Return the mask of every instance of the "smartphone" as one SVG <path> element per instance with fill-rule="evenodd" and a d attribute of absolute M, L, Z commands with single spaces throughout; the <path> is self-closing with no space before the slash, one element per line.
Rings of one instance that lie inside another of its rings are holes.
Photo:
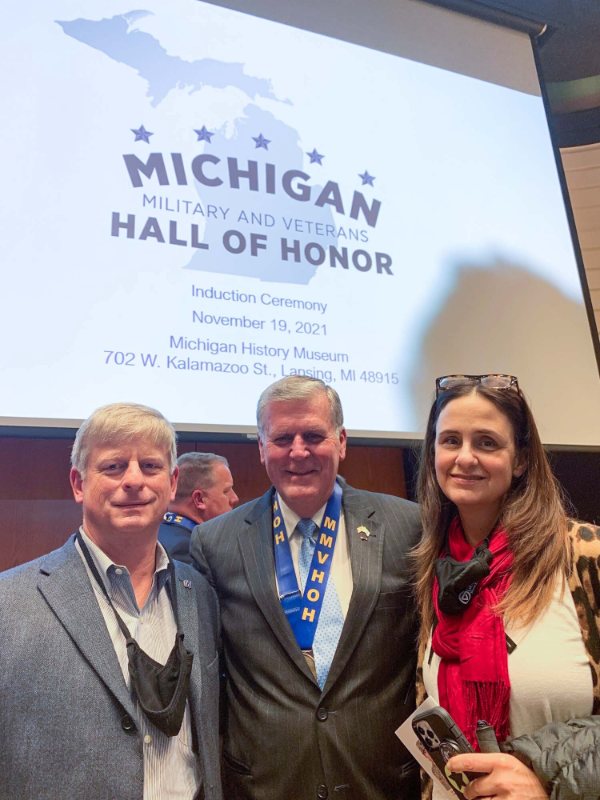
<path fill-rule="evenodd" d="M 419 741 L 434 764 L 433 774 L 443 783 L 447 783 L 456 795 L 463 800 L 464 796 L 463 790 L 471 780 L 481 774 L 472 772 L 462 773 L 453 773 L 447 766 L 447 762 L 452 756 L 462 753 L 473 752 L 473 748 L 451 716 L 442 708 L 438 706 L 415 714 L 411 724 Z"/>

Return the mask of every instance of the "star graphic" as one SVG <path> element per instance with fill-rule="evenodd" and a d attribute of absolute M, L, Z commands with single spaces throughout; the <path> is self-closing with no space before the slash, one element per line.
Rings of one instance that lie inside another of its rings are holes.
<path fill-rule="evenodd" d="M 211 139 L 215 132 L 209 132 L 204 124 L 201 129 L 194 129 L 194 131 L 197 135 L 197 141 L 205 141 L 211 144 Z"/>
<path fill-rule="evenodd" d="M 314 147 L 312 152 L 306 152 L 310 159 L 310 163 L 316 163 L 322 165 L 322 160 L 325 156 L 317 151 Z"/>
<path fill-rule="evenodd" d="M 150 136 L 154 135 L 153 133 L 146 130 L 142 124 L 138 129 L 130 129 L 135 135 L 135 141 L 143 141 L 150 144 Z"/>
<path fill-rule="evenodd" d="M 371 175 L 365 170 L 364 174 L 359 174 L 359 178 L 360 177 L 362 181 L 362 185 L 367 185 L 374 186 L 374 183 L 375 177 Z"/>
<path fill-rule="evenodd" d="M 272 140 L 266 139 L 261 133 L 256 137 L 252 137 L 255 142 L 255 148 L 262 148 L 268 151 L 268 146 Z"/>

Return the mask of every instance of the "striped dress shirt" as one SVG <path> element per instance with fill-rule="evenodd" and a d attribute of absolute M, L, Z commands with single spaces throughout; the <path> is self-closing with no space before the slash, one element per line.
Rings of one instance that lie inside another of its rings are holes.
<path fill-rule="evenodd" d="M 80 532 L 116 609 L 139 646 L 158 663 L 165 664 L 174 644 L 177 629 L 170 598 L 166 586 L 168 578 L 168 558 L 161 544 L 157 546 L 156 565 L 151 591 L 142 609 L 138 608 L 129 572 L 125 566 L 114 564 L 102 550 L 89 538 L 81 526 Z M 201 784 L 197 757 L 193 754 L 190 709 L 187 703 L 182 726 L 177 736 L 167 737 L 146 718 L 132 691 L 136 712 L 135 719 L 143 744 L 144 782 L 143 800 L 192 800 Z M 127 686 L 131 690 L 126 643 L 113 611 L 87 564 L 77 543 L 111 639 Z M 118 786 L 118 774 L 114 780 Z"/>

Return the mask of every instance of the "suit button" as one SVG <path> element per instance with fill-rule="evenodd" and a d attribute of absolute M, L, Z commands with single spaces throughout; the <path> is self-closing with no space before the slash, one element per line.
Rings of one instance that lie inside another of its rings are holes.
<path fill-rule="evenodd" d="M 322 784 L 320 784 L 317 788 L 317 798 L 320 800 L 325 800 L 328 796 L 328 789 L 326 785 Z"/>
<path fill-rule="evenodd" d="M 128 733 L 132 733 L 136 731 L 136 726 L 133 720 L 130 716 L 126 714 L 121 719 L 121 725 L 123 730 Z"/>
<path fill-rule="evenodd" d="M 320 721 L 324 721 L 328 719 L 328 713 L 327 709 L 323 707 L 319 707 L 317 711 L 317 719 Z"/>

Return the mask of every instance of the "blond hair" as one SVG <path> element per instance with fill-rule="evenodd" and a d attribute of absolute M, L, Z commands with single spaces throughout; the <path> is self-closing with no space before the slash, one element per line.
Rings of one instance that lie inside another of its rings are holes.
<path fill-rule="evenodd" d="M 147 439 L 160 449 L 168 452 L 170 472 L 174 471 L 177 456 L 176 447 L 176 434 L 174 428 L 159 411 L 143 405 L 132 403 L 115 403 L 99 407 L 84 421 L 77 432 L 71 454 L 71 464 L 83 478 L 92 448 L 131 440 L 135 438 Z"/>

